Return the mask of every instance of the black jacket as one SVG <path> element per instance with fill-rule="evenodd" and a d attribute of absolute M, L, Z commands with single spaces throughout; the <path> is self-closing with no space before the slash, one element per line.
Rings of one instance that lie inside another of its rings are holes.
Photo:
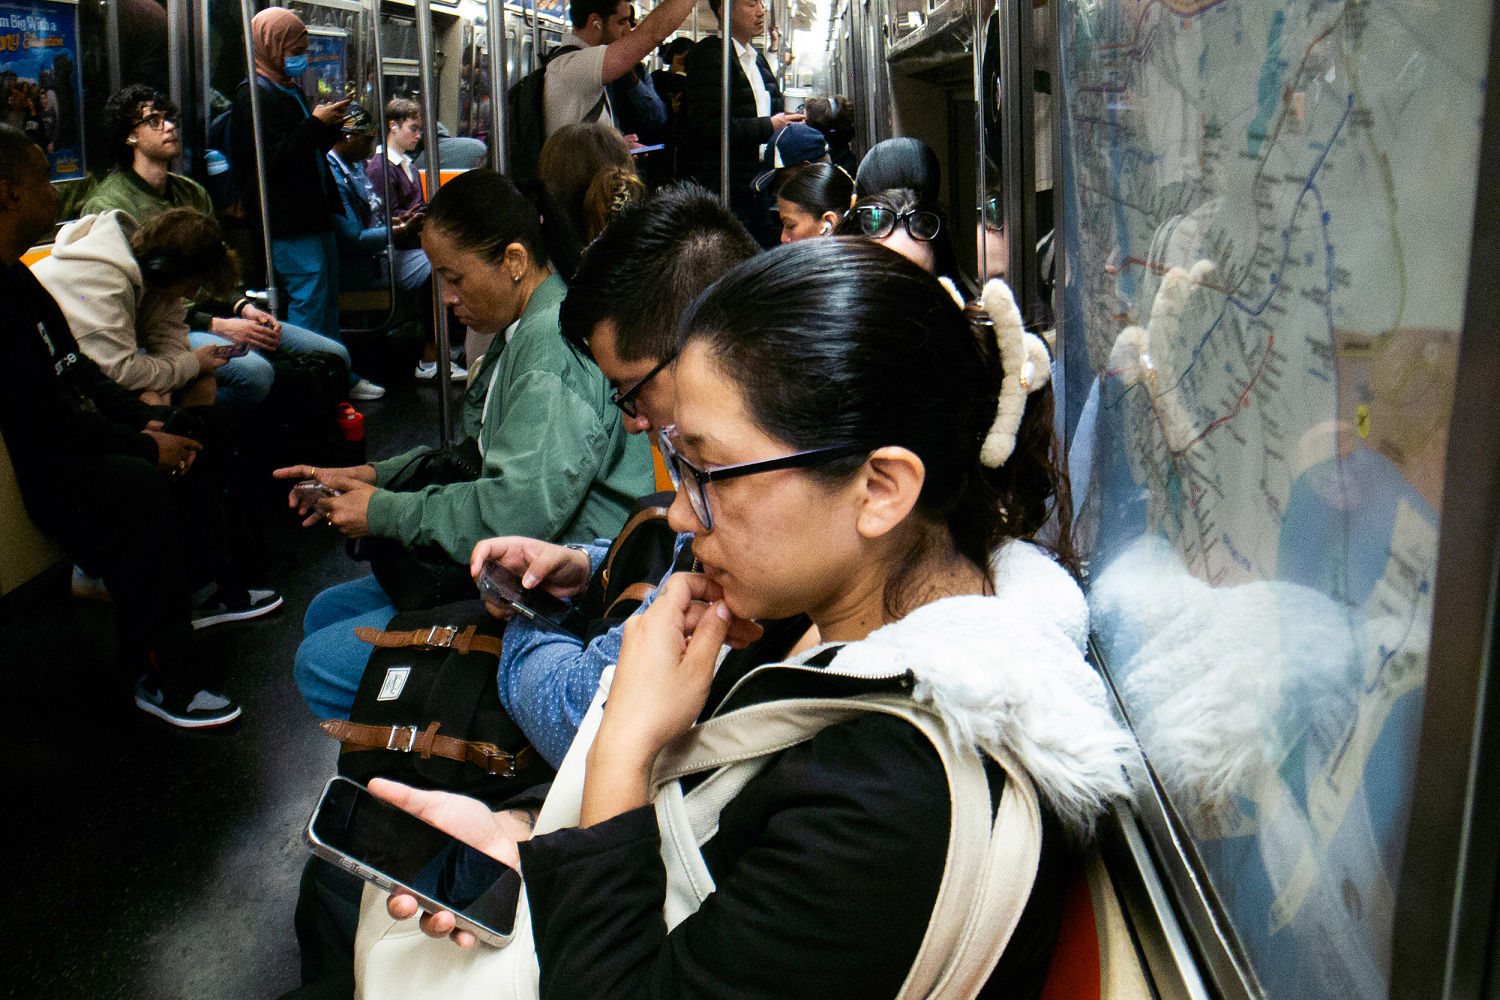
<path fill-rule="evenodd" d="M 0 396 L 0 426 L 23 496 L 42 486 L 55 458 L 79 455 L 125 455 L 156 463 L 156 443 L 141 432 L 149 420 L 166 418 L 172 410 L 145 405 L 136 396 L 107 377 L 90 358 L 82 354 L 58 305 L 23 263 L 0 269 L 0 302 L 7 304 L 0 318 L 0 371 L 6 372 L 7 388 Z"/>
<path fill-rule="evenodd" d="M 558 831 L 519 845 L 541 967 L 541 994 L 551 1000 L 567 998 L 862 998 L 893 997 L 910 970 L 935 900 L 948 846 L 950 807 L 947 783 L 938 753 L 914 727 L 890 716 L 871 715 L 833 727 L 784 752 L 723 809 L 718 830 L 702 851 L 717 888 L 696 913 L 668 933 L 662 919 L 665 879 L 655 813 L 646 806 L 590 828 Z M 1035 997 L 1045 976 L 1058 924 L 1067 847 L 1045 804 L 1041 869 L 1019 926 L 982 996 Z M 1003 773 L 994 772 L 991 785 L 995 803 L 1004 790 Z M 748 682 L 733 695 L 736 705 L 744 704 Z"/>
<path fill-rule="evenodd" d="M 270 230 L 273 238 L 291 237 L 333 230 L 331 215 L 344 211 L 325 154 L 340 137 L 339 125 L 328 126 L 304 110 L 297 97 L 273 86 L 260 86 L 260 100 L 267 186 L 270 196 Z M 255 176 L 254 136 L 248 82 L 240 83 L 233 100 L 231 161 L 251 219 L 258 218 L 259 196 Z"/>
<path fill-rule="evenodd" d="M 720 113 L 722 41 L 716 36 L 702 40 L 687 54 L 681 146 L 679 165 L 694 179 L 714 192 L 719 190 Z M 735 196 L 749 196 L 752 180 L 760 170 L 759 147 L 770 140 L 773 130 L 770 117 L 757 117 L 753 90 L 738 60 L 731 52 L 730 83 L 730 187 Z M 769 95 L 771 115 L 784 111 L 783 97 L 764 56 L 757 52 L 757 64 Z"/>

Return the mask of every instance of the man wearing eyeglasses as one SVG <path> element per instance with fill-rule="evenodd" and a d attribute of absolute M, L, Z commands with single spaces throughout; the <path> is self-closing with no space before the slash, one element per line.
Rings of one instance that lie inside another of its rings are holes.
<path fill-rule="evenodd" d="M 171 208 L 186 207 L 213 217 L 214 207 L 207 191 L 192 179 L 170 169 L 183 152 L 176 107 L 167 96 L 144 84 L 132 84 L 110 97 L 101 114 L 108 148 L 117 161 L 111 173 L 96 187 L 81 209 L 85 216 L 118 208 L 142 224 Z M 274 380 L 273 368 L 263 355 L 283 349 L 291 353 L 322 352 L 338 356 L 347 370 L 351 361 L 346 346 L 293 324 L 284 324 L 245 297 L 233 303 L 197 302 L 190 305 L 188 316 L 190 346 L 245 344 L 255 350 L 226 363 L 215 372 L 218 385 L 215 404 L 242 413 L 255 407 L 268 396 Z M 385 390 L 368 382 L 350 388 L 351 399 L 377 399 Z"/>

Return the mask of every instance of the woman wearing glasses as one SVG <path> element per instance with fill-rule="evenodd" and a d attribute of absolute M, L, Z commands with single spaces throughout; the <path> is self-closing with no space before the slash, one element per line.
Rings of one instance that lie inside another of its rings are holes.
<path fill-rule="evenodd" d="M 548 261 L 538 212 L 506 178 L 490 169 L 475 169 L 444 185 L 429 203 L 420 241 L 441 284 L 443 302 L 470 328 L 495 335 L 478 376 L 471 380 L 462 407 L 463 430 L 477 449 L 478 479 L 400 493 L 380 488 L 431 451 L 425 447 L 369 465 L 327 470 L 301 465 L 276 470 L 276 477 L 295 480 L 313 478 L 340 492 L 313 507 L 293 493 L 288 499 L 310 526 L 327 522 L 350 538 L 372 535 L 399 540 L 407 548 L 436 545 L 458 565 L 465 565 L 477 542 L 497 535 L 519 535 L 562 543 L 582 543 L 616 535 L 628 516 L 635 498 L 651 491 L 654 475 L 647 441 L 626 434 L 599 369 L 568 344 L 559 332 L 558 311 L 567 289 Z M 370 576 L 324 590 L 310 605 L 305 620 L 305 638 L 295 658 L 295 677 L 308 703 L 320 718 L 347 717 L 371 648 L 353 637 L 352 626 L 383 627 L 396 612 L 391 599 Z M 433 594 L 430 605 L 458 599 Z M 463 571 L 464 596 L 473 592 Z"/>
<path fill-rule="evenodd" d="M 958 275 L 957 261 L 941 213 L 920 200 L 914 189 L 897 188 L 858 198 L 837 229 L 839 235 L 862 236 L 879 243 L 900 254 L 930 273 L 951 278 Z"/>
<path fill-rule="evenodd" d="M 932 918 L 964 797 L 951 795 L 939 743 L 973 767 L 975 743 L 1011 761 L 980 779 L 981 823 L 1038 793 L 1035 854 L 1001 836 L 995 868 L 1024 876 L 1012 906 L 973 925 L 994 952 L 953 971 L 970 977 L 959 995 L 1035 996 L 1045 975 L 1071 837 L 1083 838 L 1123 783 L 1119 767 L 1129 739 L 1109 717 L 1100 684 L 1083 660 L 1086 606 L 1069 573 L 1066 489 L 1056 465 L 1044 348 L 1023 332 L 1003 285 L 987 296 L 995 325 L 976 327 L 937 281 L 906 261 L 859 241 L 807 240 L 744 263 L 703 296 L 683 322 L 675 426 L 661 437 L 679 486 L 670 522 L 693 535 L 702 573 L 673 575 L 648 611 L 631 620 L 593 744 L 571 750 L 552 793 L 556 796 L 578 754 L 587 758 L 576 827 L 554 829 L 544 806 L 537 835 L 518 845 L 516 822 L 455 797 L 376 782 L 372 788 L 523 871 L 543 997 L 890 997 L 931 970 L 913 968 L 924 938 L 952 927 Z M 664 783 L 654 809 L 653 767 L 712 746 L 714 730 L 751 715 L 774 728 L 784 699 L 883 695 L 939 721 L 927 736 L 905 717 L 861 713 L 754 761 L 757 771 L 704 824 L 700 850 L 665 838 L 681 790 L 690 816 L 732 776 Z M 801 611 L 811 617 L 824 643 L 786 665 L 765 666 L 742 676 L 715 675 L 716 658 L 731 619 L 781 618 Z M 1057 562 L 1030 540 L 1056 504 L 1064 526 Z M 452 931 L 451 914 L 423 917 L 429 935 Z M 398 894 L 387 904 L 394 916 L 413 915 L 416 901 Z"/>

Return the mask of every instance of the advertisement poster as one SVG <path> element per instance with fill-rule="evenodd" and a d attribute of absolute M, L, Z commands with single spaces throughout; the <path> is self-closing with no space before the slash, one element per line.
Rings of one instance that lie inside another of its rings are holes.
<path fill-rule="evenodd" d="M 47 153 L 54 181 L 78 177 L 84 174 L 80 101 L 81 75 L 77 57 L 77 7 L 66 3 L 0 0 L 0 106 L 5 122 L 26 132 Z"/>
<path fill-rule="evenodd" d="M 347 69 L 347 38 L 344 32 L 331 32 L 326 29 L 313 28 L 309 30 L 308 71 L 302 79 L 304 90 L 315 94 L 318 102 L 341 99 L 346 94 Z"/>

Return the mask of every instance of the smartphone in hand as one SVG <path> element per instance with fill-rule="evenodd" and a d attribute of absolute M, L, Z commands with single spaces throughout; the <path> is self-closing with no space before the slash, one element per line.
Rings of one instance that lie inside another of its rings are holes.
<path fill-rule="evenodd" d="M 582 638 L 582 630 L 569 622 L 572 609 L 568 603 L 539 588 L 529 590 L 522 587 L 520 577 L 492 559 L 484 564 L 475 583 L 485 599 L 509 606 L 541 628 Z"/>
<path fill-rule="evenodd" d="M 378 797 L 363 786 L 338 775 L 329 781 L 304 833 L 311 852 L 387 892 L 399 889 L 413 894 L 425 911 L 449 910 L 455 914 L 457 925 L 487 943 L 501 948 L 511 940 L 521 881 L 517 871 Z"/>

